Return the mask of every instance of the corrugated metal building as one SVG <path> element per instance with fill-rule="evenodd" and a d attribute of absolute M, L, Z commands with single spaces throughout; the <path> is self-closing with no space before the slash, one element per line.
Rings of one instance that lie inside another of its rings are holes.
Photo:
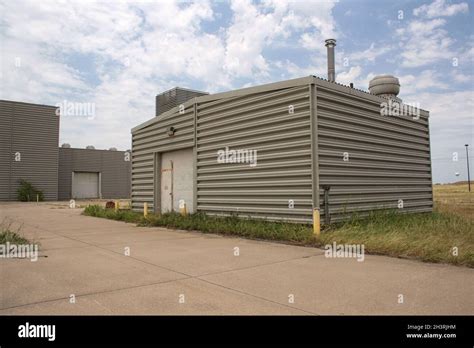
<path fill-rule="evenodd" d="M 403 212 L 432 212 L 432 184 L 429 129 L 429 113 L 416 106 L 405 104 L 397 97 L 400 87 L 398 79 L 390 75 L 376 76 L 369 84 L 370 93 L 336 83 L 334 57 L 335 40 L 329 38 L 325 43 L 328 50 L 328 80 L 312 76 L 210 95 L 197 96 L 132 129 L 132 208 L 141 211 L 145 202 L 156 212 L 177 211 L 184 203 L 190 212 L 204 212 L 211 215 L 235 215 L 256 218 L 312 223 L 314 210 L 319 210 L 326 223 L 345 219 L 356 213 L 363 216 L 374 210 L 396 208 Z"/>
<path fill-rule="evenodd" d="M 62 147 L 59 150 L 59 200 L 66 200 L 72 198 L 130 198 L 130 182 L 131 168 L 130 153 L 125 151 L 107 150 L 85 149 Z"/>
<path fill-rule="evenodd" d="M 324 222 L 325 212 L 324 190 L 328 188 L 327 204 L 332 222 L 343 219 L 356 212 L 362 215 L 376 209 L 387 208 L 398 208 L 405 212 L 428 212 L 432 210 L 432 190 L 428 112 L 419 109 L 419 118 L 381 115 L 381 105 L 391 100 L 317 77 L 310 76 L 302 78 L 194 98 L 132 129 L 132 205 L 135 210 L 141 210 L 145 201 L 156 212 L 176 210 L 180 200 L 184 200 L 189 210 L 218 215 L 236 214 L 243 216 L 300 222 L 312 222 L 312 210 L 320 208 Z M 248 150 L 257 151 L 256 163 L 236 163 L 232 160 L 222 163 L 218 156 L 226 151 Z M 189 199 L 189 185 L 193 191 Z"/>
<path fill-rule="evenodd" d="M 18 179 L 25 179 L 31 183 L 44 194 L 44 200 L 49 201 L 64 200 L 72 197 L 83 198 L 130 198 L 130 178 L 131 174 L 130 153 L 122 151 L 58 148 L 60 118 L 57 107 L 12 101 L 0 100 L 0 201 L 17 201 Z M 30 198 L 35 201 L 35 196 Z"/>
<path fill-rule="evenodd" d="M 42 190 L 46 201 L 57 200 L 58 188 L 58 163 L 59 117 L 56 113 L 56 107 L 28 103 L 0 100 L 0 201 L 6 201 L 17 200 L 18 180 L 23 179 L 29 181 L 38 189 Z"/>

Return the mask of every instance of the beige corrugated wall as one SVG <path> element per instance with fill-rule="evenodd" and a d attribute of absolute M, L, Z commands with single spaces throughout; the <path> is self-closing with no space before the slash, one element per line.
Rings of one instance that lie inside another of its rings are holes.
<path fill-rule="evenodd" d="M 432 210 L 432 189 L 428 113 L 422 109 L 418 120 L 411 116 L 381 116 L 380 111 L 380 103 L 387 100 L 340 86 L 333 86 L 322 80 L 316 87 L 318 136 L 320 203 L 324 215 L 324 195 L 323 185 L 329 185 L 329 209 L 332 221 L 336 221 L 355 213 L 363 215 L 372 210 L 383 208 L 395 208 L 402 212 L 428 212 Z"/>
<path fill-rule="evenodd" d="M 309 97 L 309 86 L 302 86 L 225 99 L 199 104 L 197 109 L 197 209 L 212 214 L 224 214 L 235 213 L 241 215 L 255 217 L 265 217 L 277 220 L 311 221 L 312 211 L 311 140 Z M 249 163 L 217 163 L 217 152 L 225 149 L 232 150 L 247 150 L 256 151 L 257 165 L 252 167 Z"/>

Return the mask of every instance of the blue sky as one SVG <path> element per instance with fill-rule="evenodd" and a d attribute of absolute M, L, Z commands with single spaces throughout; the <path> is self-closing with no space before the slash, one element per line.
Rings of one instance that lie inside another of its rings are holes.
<path fill-rule="evenodd" d="M 181 2 L 165 1 L 0 1 L 1 88 L 0 98 L 54 105 L 68 103 L 89 103 L 95 106 L 94 117 L 62 116 L 60 142 L 68 142 L 74 147 L 84 147 L 91 144 L 98 148 L 130 149 L 130 128 L 154 116 L 154 95 L 177 85 L 211 92 L 215 92 L 314 74 L 326 78 L 326 53 L 323 40 L 330 37 L 337 39 L 336 56 L 337 81 L 346 84 L 353 82 L 357 88 L 366 90 L 370 79 L 377 74 L 390 73 L 399 77 L 401 84 L 400 96 L 404 101 L 419 103 L 422 108 L 430 111 L 431 134 L 434 182 L 449 182 L 466 179 L 465 143 L 473 145 L 474 85 L 474 43 L 472 1 L 363 1 L 280 1 L 272 0 L 253 2 L 245 0 Z M 458 153 L 458 162 L 452 160 L 454 151 Z"/>

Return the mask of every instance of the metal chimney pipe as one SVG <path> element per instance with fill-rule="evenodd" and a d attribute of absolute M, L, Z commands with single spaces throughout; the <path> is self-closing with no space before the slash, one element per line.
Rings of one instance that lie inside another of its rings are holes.
<path fill-rule="evenodd" d="M 335 52 L 334 48 L 336 45 L 336 40 L 334 39 L 329 39 L 325 40 L 325 46 L 327 47 L 327 51 L 328 71 L 328 80 L 331 82 L 335 82 Z"/>

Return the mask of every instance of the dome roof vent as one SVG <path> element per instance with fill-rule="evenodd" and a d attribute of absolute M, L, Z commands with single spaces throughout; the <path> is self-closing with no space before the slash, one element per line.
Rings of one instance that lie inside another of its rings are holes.
<path fill-rule="evenodd" d="M 378 75 L 373 78 L 369 83 L 369 89 L 370 93 L 379 96 L 391 99 L 400 100 L 397 97 L 400 91 L 400 86 L 399 79 L 391 75 Z"/>

